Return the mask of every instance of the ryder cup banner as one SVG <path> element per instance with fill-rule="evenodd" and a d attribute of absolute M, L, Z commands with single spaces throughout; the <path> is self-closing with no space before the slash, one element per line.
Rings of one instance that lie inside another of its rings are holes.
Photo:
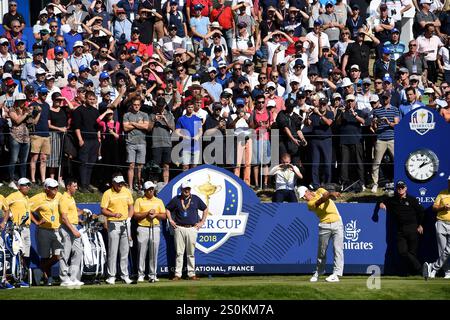
<path fill-rule="evenodd" d="M 404 116 L 400 122 L 395 128 L 395 181 L 402 180 L 406 182 L 408 186 L 408 192 L 416 197 L 424 207 L 431 207 L 438 193 L 447 187 L 447 179 L 450 174 L 450 150 L 449 145 L 450 127 L 436 111 L 422 107 L 413 110 Z"/>
<path fill-rule="evenodd" d="M 181 193 L 181 182 L 188 181 L 192 184 L 192 193 L 200 197 L 208 206 L 210 212 L 204 225 L 198 232 L 196 247 L 196 269 L 199 274 L 255 273 L 311 273 L 316 265 L 318 238 L 318 219 L 315 214 L 309 211 L 305 203 L 261 203 L 254 191 L 232 173 L 224 169 L 208 165 L 204 165 L 185 172 L 178 176 L 162 189 L 158 195 L 166 204 L 174 197 Z M 383 269 L 386 248 L 385 235 L 385 215 L 380 213 L 380 222 L 374 223 L 371 218 L 375 204 L 353 204 L 337 204 L 343 220 L 344 232 L 345 272 L 356 273 L 365 273 L 368 265 L 377 264 Z M 163 239 L 161 243 L 158 267 L 158 272 L 165 273 L 174 268 L 174 255 L 173 232 L 167 224 L 163 223 Z M 333 260 L 332 247 L 329 248 L 327 266 L 331 268 Z"/>

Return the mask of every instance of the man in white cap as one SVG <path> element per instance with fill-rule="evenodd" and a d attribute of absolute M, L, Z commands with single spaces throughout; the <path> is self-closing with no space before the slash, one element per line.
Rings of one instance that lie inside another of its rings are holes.
<path fill-rule="evenodd" d="M 320 275 L 325 272 L 326 254 L 330 239 L 332 239 L 334 251 L 334 262 L 333 273 L 325 279 L 328 282 L 339 282 L 339 276 L 343 275 L 344 261 L 343 245 L 344 231 L 342 220 L 338 210 L 333 200 L 341 196 L 339 192 L 330 192 L 320 187 L 315 193 L 304 186 L 300 186 L 297 190 L 299 199 L 305 199 L 309 210 L 315 212 L 319 219 L 319 243 L 317 263 L 317 268 L 310 280 L 312 282 L 317 282 Z"/>
<path fill-rule="evenodd" d="M 82 41 L 76 41 L 73 46 L 73 52 L 68 59 L 67 59 L 72 69 L 72 72 L 77 73 L 78 73 L 79 69 L 79 67 L 83 65 L 88 66 L 90 66 L 90 62 L 94 59 L 93 58 L 92 54 L 83 52 L 84 45 Z"/>
<path fill-rule="evenodd" d="M 160 240 L 160 234 L 161 230 L 160 225 L 160 220 L 166 218 L 166 210 L 162 200 L 155 196 L 155 189 L 156 185 L 151 181 L 144 182 L 144 196 L 136 199 L 134 206 L 134 217 L 138 222 L 137 234 L 138 246 L 138 282 L 143 282 L 145 275 L 146 258 L 148 253 L 148 259 L 149 281 L 153 283 L 159 281 L 157 277 L 157 262 Z"/>
<path fill-rule="evenodd" d="M 38 252 L 41 259 L 40 264 L 40 268 L 43 272 L 44 280 L 50 286 L 52 285 L 53 281 L 51 274 L 51 267 L 60 260 L 60 256 L 62 249 L 63 249 L 59 232 L 60 224 L 59 201 L 62 195 L 58 191 L 58 182 L 48 177 L 44 182 L 44 191 L 36 195 L 29 199 L 31 212 L 36 212 L 40 219 L 35 221 L 32 215 L 31 216 L 38 228 L 37 234 Z"/>
<path fill-rule="evenodd" d="M 128 255 L 130 246 L 132 245 L 129 225 L 134 212 L 133 202 L 133 198 L 129 189 L 124 187 L 125 183 L 124 177 L 120 174 L 115 174 L 112 179 L 112 187 L 104 193 L 100 204 L 102 214 L 107 217 L 108 223 L 108 257 L 107 270 L 108 278 L 105 282 L 112 285 L 115 284 L 117 257 L 119 249 L 120 251 L 120 270 L 122 279 L 127 285 L 132 283 L 129 277 L 128 264 Z"/>
<path fill-rule="evenodd" d="M 61 221 L 60 236 L 61 234 L 63 248 L 60 263 L 60 272 L 61 286 L 83 285 L 84 284 L 81 280 L 81 272 L 83 257 L 83 249 L 80 232 L 78 231 L 79 217 L 83 212 L 81 209 L 77 208 L 74 197 L 75 194 L 78 189 L 78 185 L 76 180 L 70 179 L 66 182 L 66 192 L 61 196 L 59 204 L 59 209 L 61 217 Z"/>
<path fill-rule="evenodd" d="M 448 186 L 446 190 L 442 190 L 438 195 L 432 207 L 433 211 L 437 213 L 436 234 L 439 256 L 437 260 L 433 263 L 429 263 L 425 262 L 423 266 L 423 276 L 426 278 L 435 278 L 437 272 L 442 269 L 444 272 L 444 279 L 450 279 L 450 263 L 449 259 L 450 253 L 450 243 L 448 240 L 450 237 L 450 175 L 448 178 Z"/>
<path fill-rule="evenodd" d="M 197 239 L 198 230 L 202 227 L 205 222 L 208 215 L 208 209 L 205 203 L 197 196 L 191 194 L 191 184 L 188 180 L 181 184 L 181 194 L 174 197 L 166 206 L 166 212 L 169 223 L 174 230 L 174 236 L 176 251 L 176 256 L 175 275 L 172 280 L 180 280 L 182 275 L 183 261 L 185 251 L 187 256 L 187 273 L 189 280 L 200 280 L 195 274 L 195 246 Z M 202 211 L 202 217 L 200 221 L 198 211 Z"/>
<path fill-rule="evenodd" d="M 4 204 L 9 208 L 9 214 L 4 214 L 4 219 L 2 223 L 0 223 L 0 231 L 4 229 L 5 225 L 10 218 L 14 225 L 23 227 L 19 231 L 23 245 L 22 253 L 27 271 L 29 270 L 30 260 L 31 237 L 30 236 L 30 222 L 35 219 L 30 213 L 30 208 L 28 194 L 30 189 L 31 183 L 27 178 L 20 178 L 17 183 L 18 191 L 12 193 L 6 197 Z M 18 284 L 21 287 L 28 287 L 30 285 L 21 279 Z"/>

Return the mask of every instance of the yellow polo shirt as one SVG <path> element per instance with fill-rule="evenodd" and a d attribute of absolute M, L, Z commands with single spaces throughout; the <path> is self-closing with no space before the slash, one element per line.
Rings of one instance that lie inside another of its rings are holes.
<path fill-rule="evenodd" d="M 28 213 L 29 218 L 24 225 L 29 226 L 31 222 L 30 211 L 29 197 L 23 194 L 19 191 L 15 191 L 17 192 L 12 193 L 6 197 L 6 202 L 12 215 L 12 220 L 14 224 L 19 225 L 23 217 Z"/>
<path fill-rule="evenodd" d="M 153 209 L 158 213 L 162 213 L 166 210 L 162 200 L 156 197 L 154 197 L 150 199 L 145 196 L 139 198 L 135 201 L 134 208 L 135 212 L 141 213 L 146 212 L 147 212 L 152 209 Z M 138 221 L 138 225 L 141 226 L 146 227 L 150 227 L 151 225 L 151 218 L 147 217 L 143 219 Z M 153 221 L 153 225 L 159 225 L 159 219 L 154 218 Z"/>
<path fill-rule="evenodd" d="M 59 209 L 59 201 L 62 196 L 61 192 L 57 192 L 56 196 L 52 199 L 48 198 L 45 191 L 34 196 L 29 199 L 30 207 L 32 212 L 37 212 L 41 218 L 43 218 L 46 222 L 40 225 L 39 228 L 52 229 L 58 229 L 61 225 Z"/>
<path fill-rule="evenodd" d="M 5 214 L 7 214 L 8 208 L 7 202 L 4 196 L 2 195 L 0 195 L 0 210 L 4 211 L 2 212 L 4 213 L 0 216 L 4 217 Z"/>
<path fill-rule="evenodd" d="M 441 206 L 443 205 L 450 204 L 450 193 L 447 189 L 442 191 L 441 191 L 436 198 L 434 204 L 437 205 Z M 439 211 L 437 214 L 437 219 L 445 221 L 450 222 L 450 210 L 445 210 L 447 211 Z"/>
<path fill-rule="evenodd" d="M 314 212 L 318 216 L 320 223 L 332 223 L 341 220 L 341 218 L 337 208 L 334 202 L 330 199 L 320 205 L 316 209 L 315 205 L 316 201 L 320 199 L 327 191 L 323 188 L 319 188 L 315 193 L 314 198 L 307 202 L 308 209 Z"/>
<path fill-rule="evenodd" d="M 108 221 L 123 221 L 127 219 L 128 215 L 128 206 L 133 204 L 133 198 L 130 190 L 123 186 L 119 192 L 115 192 L 112 188 L 108 190 L 103 194 L 101 202 L 101 208 L 105 208 L 109 210 L 113 213 L 119 213 L 123 216 L 120 218 L 108 217 Z"/>
<path fill-rule="evenodd" d="M 61 196 L 59 204 L 59 211 L 66 214 L 71 225 L 72 224 L 77 225 L 79 221 L 78 216 L 78 211 L 76 205 L 75 198 L 66 192 Z"/>

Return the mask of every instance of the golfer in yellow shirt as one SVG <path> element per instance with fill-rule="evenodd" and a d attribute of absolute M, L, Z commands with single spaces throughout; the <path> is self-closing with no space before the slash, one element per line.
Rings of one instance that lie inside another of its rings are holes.
<path fill-rule="evenodd" d="M 315 193 L 304 186 L 298 187 L 299 198 L 305 199 L 309 210 L 315 212 L 319 219 L 319 243 L 317 263 L 317 267 L 315 272 L 310 280 L 312 282 L 318 282 L 319 276 L 325 272 L 326 257 L 326 253 L 330 239 L 332 240 L 334 249 L 334 264 L 333 273 L 324 280 L 330 282 L 339 282 L 339 276 L 342 276 L 344 264 L 343 243 L 344 234 L 343 233 L 343 225 L 341 217 L 335 204 L 331 198 L 335 199 L 341 195 L 337 192 L 329 192 L 322 188 L 319 188 Z"/>

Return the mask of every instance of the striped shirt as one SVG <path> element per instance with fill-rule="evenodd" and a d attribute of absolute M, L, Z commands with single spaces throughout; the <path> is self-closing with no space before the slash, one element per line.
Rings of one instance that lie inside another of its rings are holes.
<path fill-rule="evenodd" d="M 394 122 L 394 118 L 400 118 L 400 113 L 397 107 L 391 106 L 387 107 L 380 107 L 373 110 L 373 117 L 376 118 L 381 119 L 385 117 L 390 121 L 388 122 Z M 394 139 L 394 128 L 390 126 L 384 121 L 380 121 L 376 130 L 377 138 L 378 140 L 387 141 Z"/>
<path fill-rule="evenodd" d="M 172 60 L 174 56 L 174 51 L 175 53 L 176 49 L 181 48 L 186 49 L 186 44 L 184 39 L 177 36 L 173 38 L 167 37 L 168 36 L 161 38 L 158 43 L 159 47 L 164 55 L 165 59 L 170 60 Z"/>

